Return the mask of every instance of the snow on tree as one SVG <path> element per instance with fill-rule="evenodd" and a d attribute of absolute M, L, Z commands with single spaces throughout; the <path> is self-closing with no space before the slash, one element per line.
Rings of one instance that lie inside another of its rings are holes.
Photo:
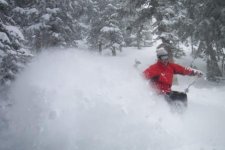
<path fill-rule="evenodd" d="M 121 22 L 123 29 L 123 34 L 126 45 L 127 46 L 135 46 L 139 48 L 139 49 L 143 46 L 148 46 L 152 43 L 148 41 L 152 39 L 151 28 L 152 30 L 151 21 L 151 20 L 154 10 L 153 8 L 146 5 L 145 1 L 127 0 L 127 1 L 123 3 L 121 8 L 120 10 L 120 14 L 122 17 Z"/>
<path fill-rule="evenodd" d="M 0 10 L 0 61 L 0 81 L 1 85 L 10 84 L 11 80 L 15 79 L 16 74 L 23 68 L 25 64 L 31 56 L 30 52 L 26 49 L 25 50 L 24 41 L 25 39 L 20 27 L 18 27 L 14 21 L 15 20 L 12 20 L 10 16 L 12 7 L 7 3 L 2 3 L 5 5 L 1 5 L 1 3 L 6 1 L 0 0 L 0 4 L 3 9 Z"/>
<path fill-rule="evenodd" d="M 124 41 L 121 29 L 120 28 L 118 20 L 118 10 L 116 3 L 112 3 L 111 1 L 107 1 L 110 3 L 106 3 L 106 1 L 102 2 L 103 1 L 96 1 L 95 4 L 96 12 L 95 10 L 96 15 L 92 17 L 91 24 L 91 29 L 89 33 L 88 40 L 89 45 L 94 48 L 99 48 L 99 50 L 104 49 L 110 48 L 112 50 L 112 54 L 116 56 L 116 50 L 121 48 Z"/>
<path fill-rule="evenodd" d="M 135 46 L 139 48 L 143 46 L 148 46 L 153 42 L 152 36 L 157 35 L 162 41 L 162 45 L 171 50 L 171 56 L 175 56 L 179 57 L 184 55 L 183 51 L 180 46 L 180 43 L 190 44 L 193 52 L 194 58 L 201 57 L 206 61 L 206 65 L 208 69 L 208 77 L 213 80 L 224 75 L 225 57 L 224 51 L 225 45 L 224 39 L 225 35 L 225 10 L 224 8 L 225 4 L 224 0 L 209 1 L 195 0 L 180 0 L 176 1 L 172 0 L 127 0 L 123 1 L 119 0 L 65 0 L 61 1 L 57 0 L 46 1 L 28 0 L 0 0 L 0 54 L 1 60 L 9 54 L 17 55 L 24 53 L 10 53 L 21 51 L 26 47 L 35 52 L 45 48 L 54 47 L 77 47 L 77 41 L 84 40 L 90 47 L 101 51 L 105 49 L 111 49 L 113 55 L 116 55 L 116 51 L 123 46 Z"/>
<path fill-rule="evenodd" d="M 213 1 L 214 0 L 205 1 L 207 2 L 203 1 L 197 0 L 199 1 L 187 1 L 189 2 L 184 4 L 187 9 L 187 14 L 188 14 L 186 18 L 189 20 L 189 24 L 190 28 L 188 28 L 191 34 L 191 38 L 193 42 L 193 44 L 197 46 L 197 50 L 194 50 L 194 53 L 195 57 L 203 57 L 206 61 L 207 71 L 207 75 L 209 79 L 215 81 L 219 78 L 225 74 L 222 74 L 222 73 L 224 69 L 224 61 L 225 55 L 223 50 L 225 47 L 224 37 L 225 21 L 224 9 L 225 3 L 223 0 L 219 0 Z M 187 29 L 186 32 L 188 32 Z"/>
<path fill-rule="evenodd" d="M 67 1 L 66 3 L 59 1 L 53 1 L 47 2 L 41 1 L 37 3 L 30 3 L 30 7 L 26 7 L 26 3 L 23 3 L 20 5 L 25 7 L 18 7 L 14 9 L 14 19 L 23 27 L 27 38 L 31 41 L 27 44 L 36 49 L 40 49 L 44 48 L 60 46 L 67 47 L 71 47 L 76 46 L 76 40 L 81 39 L 81 28 L 77 20 L 79 12 L 74 10 L 78 7 L 79 3 L 75 1 Z M 24 23 L 22 20 L 22 18 L 28 18 Z"/>

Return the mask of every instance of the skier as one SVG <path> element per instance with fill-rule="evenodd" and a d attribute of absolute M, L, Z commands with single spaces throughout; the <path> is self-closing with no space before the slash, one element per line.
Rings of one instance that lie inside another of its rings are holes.
<path fill-rule="evenodd" d="M 177 64 L 169 62 L 169 56 L 167 51 L 162 47 L 156 50 L 158 61 L 154 64 L 150 66 L 143 72 L 146 79 L 150 80 L 152 82 L 150 82 L 154 89 L 156 89 L 157 93 L 164 95 L 166 100 L 171 104 L 172 103 L 176 101 L 180 101 L 181 102 L 186 106 L 187 106 L 187 94 L 183 92 L 173 91 L 171 89 L 173 79 L 173 75 L 176 74 L 184 75 L 195 76 L 201 77 L 203 74 L 201 71 L 190 68 L 186 68 Z"/>

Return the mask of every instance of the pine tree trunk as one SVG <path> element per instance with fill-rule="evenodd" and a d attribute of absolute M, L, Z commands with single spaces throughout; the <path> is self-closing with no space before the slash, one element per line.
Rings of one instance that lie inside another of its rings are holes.
<path fill-rule="evenodd" d="M 225 64 L 225 55 L 223 53 L 222 64 L 222 70 L 221 68 L 222 72 L 222 75 L 224 75 L 224 71 L 225 67 L 224 69 L 225 65 L 224 62 Z"/>
<path fill-rule="evenodd" d="M 122 45 L 119 46 L 119 51 L 122 52 Z"/>
<path fill-rule="evenodd" d="M 100 40 L 98 44 L 99 49 L 99 53 L 102 54 L 102 42 Z"/>
<path fill-rule="evenodd" d="M 115 56 L 116 56 L 116 49 L 113 45 L 112 50 L 112 55 Z"/>
<path fill-rule="evenodd" d="M 216 54 L 214 50 L 213 49 L 212 45 L 208 42 L 206 42 L 207 48 L 206 52 L 209 57 L 208 56 L 207 65 L 207 78 L 208 76 L 209 80 L 211 80 L 215 81 L 217 77 L 221 77 L 222 75 L 222 73 L 220 69 L 216 58 Z"/>
<path fill-rule="evenodd" d="M 143 29 L 143 25 L 141 25 L 137 33 L 137 48 L 140 49 L 141 49 L 141 43 L 142 37 L 141 33 Z"/>
<path fill-rule="evenodd" d="M 194 51 L 193 38 L 191 35 L 191 53 L 193 57 L 194 55 L 195 52 Z"/>

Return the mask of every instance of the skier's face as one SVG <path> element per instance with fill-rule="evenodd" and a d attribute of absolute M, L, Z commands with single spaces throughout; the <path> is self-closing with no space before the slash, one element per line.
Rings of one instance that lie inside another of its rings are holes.
<path fill-rule="evenodd" d="M 169 59 L 168 55 L 164 55 L 159 57 L 160 62 L 164 64 L 165 65 L 167 65 L 169 61 Z"/>

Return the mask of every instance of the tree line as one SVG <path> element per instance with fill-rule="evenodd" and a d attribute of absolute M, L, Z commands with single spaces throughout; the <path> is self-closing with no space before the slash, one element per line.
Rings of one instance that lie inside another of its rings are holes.
<path fill-rule="evenodd" d="M 34 54 L 39 52 L 44 49 L 52 47 L 74 47 L 78 46 L 77 42 L 81 40 L 86 42 L 91 50 L 98 50 L 100 53 L 106 49 L 110 49 L 113 55 L 122 50 L 122 47 L 137 46 L 139 49 L 144 46 L 151 46 L 154 40 L 161 39 L 164 45 L 170 48 L 175 57 L 180 57 L 185 54 L 180 46 L 181 42 L 191 46 L 194 59 L 200 58 L 205 61 L 207 68 L 207 75 L 209 79 L 214 81 L 219 79 L 224 75 L 225 59 L 224 49 L 225 45 L 225 0 L 47 0 L 0 0 L 0 78 L 1 84 L 6 84 L 15 78 L 16 75 L 31 58 Z M 152 38 L 154 34 L 158 38 Z"/>

